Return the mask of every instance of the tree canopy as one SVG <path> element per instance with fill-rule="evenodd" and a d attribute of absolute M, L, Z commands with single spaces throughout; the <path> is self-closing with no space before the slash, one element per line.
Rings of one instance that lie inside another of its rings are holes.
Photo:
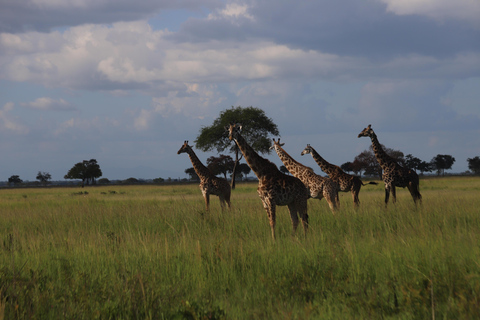
<path fill-rule="evenodd" d="M 478 156 L 477 156 L 473 158 L 467 158 L 468 166 L 469 169 L 475 174 L 480 174 L 480 157 Z"/>
<path fill-rule="evenodd" d="M 232 173 L 235 164 L 234 161 L 231 156 L 220 154 L 219 157 L 210 156 L 206 161 L 207 165 L 207 168 L 215 175 L 222 174 L 226 180 L 227 176 L 227 173 Z"/>
<path fill-rule="evenodd" d="M 64 177 L 66 179 L 77 179 L 82 180 L 82 187 L 84 187 L 85 183 L 90 184 L 88 183 L 95 184 L 96 180 L 95 179 L 102 176 L 102 172 L 99 165 L 95 159 L 85 160 L 81 162 L 76 163 L 68 172 Z"/>
<path fill-rule="evenodd" d="M 23 181 L 24 180 L 20 179 L 19 175 L 13 175 L 9 178 L 8 179 L 8 183 L 11 184 L 15 185 L 18 184 L 22 183 Z"/>
<path fill-rule="evenodd" d="M 454 162 L 455 162 L 455 158 L 450 155 L 444 155 L 438 154 L 438 155 L 434 157 L 431 161 L 431 163 L 434 168 L 437 172 L 438 175 L 442 174 L 443 175 L 445 174 L 445 170 L 451 169 Z"/>
<path fill-rule="evenodd" d="M 377 160 L 375 155 L 373 151 L 373 147 L 370 145 L 369 149 L 365 150 L 355 157 L 351 167 L 352 171 L 356 174 L 361 173 L 362 169 L 365 175 L 369 175 L 373 176 L 376 175 L 380 177 L 382 176 L 382 169 Z M 381 146 L 386 153 L 401 165 L 405 165 L 405 161 L 403 152 L 391 148 L 387 148 L 383 145 Z"/>
<path fill-rule="evenodd" d="M 215 119 L 211 126 L 202 127 L 199 135 L 195 141 L 195 147 L 204 152 L 211 151 L 216 149 L 218 153 L 228 150 L 235 154 L 235 164 L 232 176 L 232 189 L 235 185 L 234 180 L 236 168 L 242 157 L 236 144 L 229 140 L 225 127 L 232 123 L 238 123 L 242 125 L 242 136 L 253 149 L 261 154 L 270 153 L 271 140 L 268 135 L 279 136 L 278 128 L 271 118 L 268 118 L 263 110 L 253 107 L 243 107 L 239 106 L 221 111 L 219 117 Z"/>
<path fill-rule="evenodd" d="M 51 174 L 47 172 L 44 172 L 38 171 L 36 178 L 40 182 L 44 185 L 46 185 L 51 178 Z"/>
<path fill-rule="evenodd" d="M 252 148 L 258 152 L 263 153 L 270 153 L 271 142 L 267 135 L 279 136 L 279 132 L 277 126 L 272 119 L 268 118 L 263 110 L 251 106 L 246 108 L 239 106 L 221 111 L 219 117 L 215 119 L 211 126 L 202 127 L 199 135 L 195 141 L 195 147 L 200 150 L 205 151 L 211 151 L 215 149 L 220 153 L 227 149 L 231 152 L 236 152 L 236 144 L 231 142 L 225 129 L 230 123 L 240 123 L 242 126 L 242 135 Z"/>

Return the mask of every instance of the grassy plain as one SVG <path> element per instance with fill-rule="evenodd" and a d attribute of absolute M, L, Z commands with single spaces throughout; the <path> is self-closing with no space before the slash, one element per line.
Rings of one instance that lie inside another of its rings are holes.
<path fill-rule="evenodd" d="M 416 210 L 406 188 L 397 191 L 398 202 L 385 210 L 383 186 L 364 186 L 360 194 L 361 207 L 355 211 L 349 194 L 341 193 L 341 211 L 332 216 L 325 201 L 309 200 L 310 228 L 306 240 L 301 225 L 293 237 L 291 233 L 291 225 L 286 206 L 277 210 L 277 242 L 272 241 L 267 218 L 256 192 L 257 184 L 239 184 L 232 195 L 233 211 L 222 213 L 216 196 L 211 199 L 212 212 L 206 213 L 198 185 L 124 186 L 74 188 L 0 189 L 0 319 L 328 319 L 480 319 L 480 177 L 450 177 L 420 180 L 424 205 Z"/>

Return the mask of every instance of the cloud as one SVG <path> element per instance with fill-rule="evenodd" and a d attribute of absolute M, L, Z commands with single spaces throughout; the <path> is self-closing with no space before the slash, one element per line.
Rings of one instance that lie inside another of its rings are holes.
<path fill-rule="evenodd" d="M 469 0 L 459 0 L 455 1 L 445 0 L 418 0 L 414 1 L 394 0 L 379 0 L 387 4 L 387 11 L 400 15 L 423 15 L 439 21 L 452 20 L 450 19 L 467 21 L 477 28 L 480 28 L 480 23 L 479 19 L 480 15 L 480 2 Z"/>
<path fill-rule="evenodd" d="M 380 1 L 362 1 L 350 0 L 328 1 L 311 1 L 299 3 L 278 2 L 265 0 L 267 1 L 250 1 L 244 7 L 243 19 L 235 15 L 215 14 L 216 19 L 190 19 L 183 24 L 178 33 L 170 35 L 178 42 L 205 42 L 214 39 L 225 41 L 232 40 L 246 42 L 260 40 L 308 50 L 313 50 L 338 55 L 358 56 L 384 59 L 403 54 L 414 54 L 438 56 L 449 56 L 459 52 L 478 50 L 480 46 L 478 40 L 480 29 L 472 29 L 470 22 L 460 19 L 451 19 L 441 24 L 423 15 L 397 15 L 388 10 L 386 4 Z M 469 11 L 467 6 L 463 11 Z"/>
<path fill-rule="evenodd" d="M 72 89 L 103 90 L 167 90 L 154 95 L 167 95 L 170 89 L 180 86 L 187 87 L 195 83 L 208 84 L 270 79 L 291 79 L 295 78 L 326 79 L 338 81 L 350 81 L 367 77 L 387 78 L 394 77 L 437 77 L 464 78 L 479 75 L 480 56 L 478 52 L 460 52 L 450 57 L 415 54 L 395 56 L 391 59 L 373 60 L 358 56 L 345 56 L 326 53 L 316 50 L 306 50 L 259 39 L 250 42 L 212 41 L 204 43 L 176 43 L 170 38 L 171 32 L 154 30 L 145 22 L 114 23 L 111 27 L 96 25 L 88 25 L 71 28 L 62 34 L 55 32 L 48 34 L 31 33 L 17 34 L 1 34 L 0 47 L 4 54 L 0 55 L 0 77 L 5 80 L 34 82 L 49 87 L 60 87 Z"/>
<path fill-rule="evenodd" d="M 10 115 L 10 113 L 14 107 L 14 103 L 8 101 L 3 107 L 0 111 L 0 130 L 4 131 L 8 131 L 18 135 L 26 135 L 29 131 L 27 127 L 19 123 L 16 118 Z"/>
<path fill-rule="evenodd" d="M 163 10 L 186 10 L 197 11 L 203 8 L 213 8 L 219 5 L 220 1 L 216 0 L 204 0 L 200 1 L 192 0 L 167 0 L 163 1 L 149 0 L 144 0 L 135 2 L 128 0 L 78 0 L 71 1 L 51 0 L 23 0 L 21 1 L 2 1 L 2 10 L 0 10 L 0 32 L 16 33 L 20 33 L 33 30 L 41 32 L 48 32 L 55 28 L 59 28 L 67 26 L 77 26 L 87 24 L 108 24 L 123 21 L 131 21 L 144 20 Z"/>
<path fill-rule="evenodd" d="M 47 111 L 45 110 L 64 111 L 71 111 L 77 109 L 74 107 L 68 102 L 63 99 L 54 99 L 47 97 L 42 97 L 30 102 L 26 103 L 22 103 L 21 105 L 28 108 L 33 109 Z"/>
<path fill-rule="evenodd" d="M 352 123 L 374 124 L 378 129 L 403 132 L 408 131 L 430 131 L 457 130 L 463 131 L 474 130 L 480 127 L 480 115 L 471 114 L 467 116 L 459 115 L 445 100 L 447 93 L 454 87 L 450 82 L 439 80 L 394 80 L 379 82 L 370 82 L 364 85 L 357 108 L 343 117 Z"/>

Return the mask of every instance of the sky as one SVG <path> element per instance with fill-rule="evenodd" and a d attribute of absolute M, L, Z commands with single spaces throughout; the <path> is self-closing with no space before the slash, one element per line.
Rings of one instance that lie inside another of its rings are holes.
<path fill-rule="evenodd" d="M 309 143 L 329 162 L 339 165 L 351 160 L 371 145 L 369 138 L 357 138 L 358 133 L 370 124 L 384 146 L 429 161 L 438 154 L 452 155 L 456 160 L 450 172 L 460 173 L 468 170 L 467 158 L 480 156 L 480 9 L 480 0 L 328 0 L 314 1 L 256 0 L 236 1 L 204 0 L 0 0 L 0 182 L 15 174 L 25 181 L 34 181 L 38 171 L 51 173 L 53 180 L 61 180 L 74 163 L 95 158 L 103 171 L 103 178 L 120 179 L 186 178 L 185 169 L 192 166 L 187 155 L 176 153 L 186 139 L 192 146 L 202 127 L 211 125 L 223 110 L 236 106 L 260 108 L 277 124 L 285 150 L 297 160 L 323 175 L 311 157 L 301 157 L 300 153 Z M 201 161 L 217 154 L 195 150 Z M 278 165 L 281 160 L 273 153 L 264 156 Z"/>

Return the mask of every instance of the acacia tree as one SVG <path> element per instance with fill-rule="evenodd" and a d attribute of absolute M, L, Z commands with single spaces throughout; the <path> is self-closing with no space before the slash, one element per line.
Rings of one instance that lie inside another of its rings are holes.
<path fill-rule="evenodd" d="M 237 176 L 241 176 L 245 175 L 245 177 L 251 172 L 251 168 L 245 163 L 239 163 L 237 166 Z"/>
<path fill-rule="evenodd" d="M 102 177 L 102 172 L 99 165 L 95 159 L 90 160 L 85 160 L 82 162 L 76 163 L 68 172 L 64 177 L 66 179 L 78 179 L 82 181 L 82 189 L 85 184 L 96 184 L 96 178 Z"/>
<path fill-rule="evenodd" d="M 377 160 L 372 147 L 370 145 L 369 149 L 365 150 L 355 157 L 352 167 L 354 173 L 357 174 L 363 170 L 365 175 L 378 175 L 380 178 L 382 175 L 382 169 Z M 403 152 L 391 148 L 387 148 L 383 145 L 380 145 L 386 153 L 401 165 L 405 166 L 405 161 Z"/>
<path fill-rule="evenodd" d="M 433 167 L 437 172 L 437 175 L 441 175 L 439 174 L 445 175 L 445 170 L 451 169 L 454 162 L 456 161 L 455 158 L 450 155 L 444 155 L 438 154 L 438 155 L 433 158 L 432 157 L 431 163 Z"/>
<path fill-rule="evenodd" d="M 13 175 L 9 178 L 8 179 L 8 183 L 11 184 L 15 185 L 18 184 L 22 183 L 23 181 L 24 180 L 20 179 L 19 175 Z"/>
<path fill-rule="evenodd" d="M 467 158 L 468 166 L 469 169 L 475 174 L 480 174 L 480 157 L 478 156 L 477 156 L 473 158 Z"/>
<path fill-rule="evenodd" d="M 421 161 L 418 166 L 417 168 L 420 172 L 421 176 L 422 175 L 425 173 L 423 172 L 431 172 L 433 169 L 431 162 Z"/>
<path fill-rule="evenodd" d="M 185 173 L 190 176 L 190 180 L 199 181 L 200 179 L 198 175 L 193 167 L 192 167 L 185 169 Z"/>
<path fill-rule="evenodd" d="M 51 178 L 51 174 L 47 172 L 43 172 L 39 171 L 37 174 L 36 179 L 40 182 L 45 186 Z"/>
<path fill-rule="evenodd" d="M 207 165 L 207 167 L 214 175 L 223 174 L 225 179 L 227 178 L 227 173 L 232 173 L 235 163 L 232 158 L 231 156 L 227 155 L 220 154 L 219 157 L 210 156 L 206 161 Z"/>
<path fill-rule="evenodd" d="M 422 160 L 416 157 L 415 157 L 411 154 L 407 154 L 405 157 L 405 163 L 406 167 L 415 171 L 419 169 L 420 163 L 421 165 Z"/>
<path fill-rule="evenodd" d="M 228 149 L 231 152 L 235 154 L 235 164 L 232 173 L 232 180 L 231 184 L 233 190 L 235 187 L 235 180 L 236 170 L 239 162 L 243 157 L 236 144 L 229 140 L 225 127 L 232 123 L 238 123 L 242 125 L 242 135 L 249 145 L 256 151 L 263 154 L 270 153 L 271 140 L 267 137 L 270 134 L 278 137 L 279 133 L 277 126 L 272 119 L 268 118 L 263 110 L 251 106 L 246 108 L 238 106 L 220 112 L 219 117 L 215 119 L 212 125 L 200 128 L 200 133 L 195 142 L 195 147 L 204 152 L 211 151 L 215 149 L 220 153 Z"/>
<path fill-rule="evenodd" d="M 351 162 L 346 162 L 344 163 L 339 167 L 342 169 L 342 170 L 348 173 L 348 172 L 352 172 L 354 171 L 353 168 L 353 163 Z"/>

